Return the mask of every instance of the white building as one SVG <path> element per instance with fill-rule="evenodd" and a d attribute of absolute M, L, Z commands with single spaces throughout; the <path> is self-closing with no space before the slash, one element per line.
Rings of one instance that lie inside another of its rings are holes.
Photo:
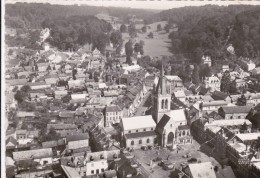
<path fill-rule="evenodd" d="M 211 57 L 209 56 L 204 56 L 203 54 L 202 60 L 203 64 L 207 64 L 210 68 L 212 64 L 212 62 Z"/>
<path fill-rule="evenodd" d="M 143 147 L 141 146 L 146 146 L 150 145 L 152 146 L 155 144 L 157 136 L 155 132 L 155 130 L 156 124 L 151 115 L 147 115 L 145 116 L 140 116 L 132 117 L 122 118 L 120 124 L 123 131 L 122 132 L 123 139 L 124 145 L 127 148 L 132 148 L 137 149 Z"/>
<path fill-rule="evenodd" d="M 205 88 L 210 88 L 211 93 L 212 92 L 216 90 L 219 91 L 220 91 L 220 83 L 221 85 L 220 80 L 218 77 L 214 76 L 210 77 L 206 77 L 204 81 Z"/>

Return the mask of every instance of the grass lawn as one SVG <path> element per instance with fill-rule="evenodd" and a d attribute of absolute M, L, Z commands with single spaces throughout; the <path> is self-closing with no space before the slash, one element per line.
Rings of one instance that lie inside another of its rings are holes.
<path fill-rule="evenodd" d="M 154 57 L 158 57 L 166 55 L 167 56 L 171 56 L 172 54 L 169 50 L 168 48 L 171 46 L 171 42 L 168 38 L 169 33 L 167 33 L 163 30 L 159 32 L 156 32 L 158 23 L 159 25 L 160 23 L 163 29 L 166 23 L 167 22 L 158 22 L 149 25 L 147 25 L 151 27 L 151 29 L 147 29 L 147 32 L 145 33 L 138 33 L 138 37 L 134 40 L 137 42 L 138 42 L 141 40 L 143 40 L 145 44 L 144 47 L 144 54 L 146 55 L 150 55 Z M 130 38 L 128 33 L 123 33 L 124 45 Z M 151 39 L 146 36 L 151 32 L 155 33 L 154 34 L 154 37 L 155 38 Z"/>
<path fill-rule="evenodd" d="M 194 140 L 192 144 L 182 145 L 183 150 L 176 152 L 178 151 L 172 151 L 172 152 L 165 148 L 160 150 L 151 150 L 145 151 L 138 149 L 140 150 L 135 150 L 133 153 L 139 162 L 143 164 L 144 168 L 149 172 L 150 172 L 152 178 L 164 177 L 165 178 L 169 177 L 169 176 L 172 171 L 173 170 L 164 170 L 162 167 L 158 166 L 158 162 L 154 162 L 154 169 L 153 167 L 154 172 L 152 174 L 151 172 L 150 161 L 157 157 L 161 157 L 164 161 L 169 155 L 169 161 L 173 163 L 175 168 L 180 168 L 181 163 L 186 162 L 192 157 L 196 158 L 202 162 L 212 162 L 213 166 L 214 166 L 218 165 L 220 168 L 220 164 L 213 158 L 208 156 L 200 151 L 199 150 L 200 145 L 195 141 Z M 182 156 L 188 153 L 192 154 L 190 158 L 183 158 Z"/>

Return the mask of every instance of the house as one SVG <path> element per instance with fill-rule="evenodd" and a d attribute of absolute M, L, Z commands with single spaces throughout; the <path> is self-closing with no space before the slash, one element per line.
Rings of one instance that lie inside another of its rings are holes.
<path fill-rule="evenodd" d="M 80 178 L 82 177 L 74 167 L 67 166 L 63 165 L 61 165 L 62 171 L 62 175 L 67 178 Z"/>
<path fill-rule="evenodd" d="M 145 85 L 147 89 L 153 89 L 154 83 L 156 77 L 154 75 L 150 75 L 146 77 L 145 78 Z"/>
<path fill-rule="evenodd" d="M 183 84 L 182 80 L 179 76 L 173 75 L 165 75 L 165 76 L 167 80 L 167 85 L 168 87 L 171 86 L 172 90 L 179 90 L 183 89 Z"/>
<path fill-rule="evenodd" d="M 154 121 L 151 115 L 145 115 L 147 116 L 142 116 L 132 117 L 122 118 L 120 123 L 122 130 L 122 136 L 123 136 L 122 140 L 124 147 L 137 149 L 142 147 L 143 146 L 149 146 L 147 145 L 155 146 L 153 145 L 157 142 L 156 140 L 157 136 L 155 132 L 156 123 Z"/>
<path fill-rule="evenodd" d="M 11 135 L 10 138 L 9 136 L 7 140 L 6 138 L 6 148 L 7 150 L 16 148 L 16 147 L 18 144 L 17 140 L 13 137 Z"/>
<path fill-rule="evenodd" d="M 212 62 L 211 57 L 209 56 L 204 56 L 203 54 L 202 59 L 203 64 L 207 64 L 210 68 L 212 64 Z"/>
<path fill-rule="evenodd" d="M 212 92 L 218 90 L 216 91 L 220 91 L 220 80 L 219 78 L 215 76 L 210 76 L 212 77 L 206 77 L 204 81 L 205 88 L 210 88 L 211 93 Z"/>
<path fill-rule="evenodd" d="M 65 111 L 60 111 L 59 114 L 59 118 L 62 119 L 73 119 L 75 114 L 75 111 L 71 111 L 63 110 Z"/>
<path fill-rule="evenodd" d="M 21 161 L 24 160 L 32 160 L 41 164 L 41 165 L 52 164 L 53 160 L 53 153 L 51 148 L 44 148 L 42 149 L 31 150 L 23 151 L 13 152 L 13 157 L 15 162 Z"/>
<path fill-rule="evenodd" d="M 222 65 L 222 70 L 223 74 L 225 71 L 229 71 L 229 65 Z"/>
<path fill-rule="evenodd" d="M 220 108 L 218 112 L 219 112 L 219 115 L 226 119 L 245 119 L 252 107 L 253 106 L 224 106 Z"/>
<path fill-rule="evenodd" d="M 54 91 L 55 99 L 60 99 L 68 94 L 68 91 L 66 90 L 56 90 Z"/>
<path fill-rule="evenodd" d="M 85 176 L 91 176 L 103 174 L 108 171 L 111 170 L 112 164 L 115 160 L 116 161 L 121 159 L 117 156 L 120 154 L 120 150 L 116 149 L 118 150 L 107 151 L 103 151 L 90 153 L 86 153 L 85 155 L 81 155 L 61 158 L 61 165 L 63 170 L 67 175 L 69 178 L 69 175 L 74 178 L 78 176 L 80 177 Z M 81 169 L 79 170 L 75 169 L 75 165 L 80 165 Z M 72 169 L 77 170 L 75 173 Z"/>
<path fill-rule="evenodd" d="M 31 88 L 32 90 L 45 89 L 52 87 L 50 86 L 52 85 L 48 84 L 44 81 L 45 82 L 41 82 L 29 83 L 28 84 Z"/>
<path fill-rule="evenodd" d="M 96 47 L 92 52 L 92 56 L 96 58 L 97 58 L 101 57 L 101 53 Z"/>
<path fill-rule="evenodd" d="M 204 163 L 199 163 L 187 164 L 189 165 L 185 168 L 184 168 L 183 172 L 189 176 L 191 178 L 217 178 L 216 174 L 215 173 L 214 168 L 211 162 L 202 162 Z"/>
<path fill-rule="evenodd" d="M 252 76 L 256 76 L 260 74 L 260 67 L 258 67 L 254 68 L 251 72 Z"/>
<path fill-rule="evenodd" d="M 89 145 L 89 134 L 87 133 L 81 133 L 77 134 L 69 135 L 66 137 L 67 146 L 68 144 L 68 149 L 76 149 L 86 147 L 90 146 Z"/>
<path fill-rule="evenodd" d="M 174 97 L 178 99 L 182 102 L 184 103 L 186 99 L 186 96 L 184 90 L 178 90 L 173 92 Z"/>
<path fill-rule="evenodd" d="M 49 132 L 52 127 L 57 133 L 60 133 L 64 131 L 65 131 L 69 132 L 67 133 L 77 131 L 77 126 L 74 124 L 67 124 L 60 123 L 56 124 L 47 124 L 47 133 Z"/>
<path fill-rule="evenodd" d="M 231 103 L 231 99 L 228 94 L 218 91 L 214 91 L 211 96 L 214 100 L 223 100 L 228 102 Z"/>
<path fill-rule="evenodd" d="M 20 119 L 27 120 L 34 119 L 36 116 L 35 112 L 29 112 L 23 111 L 19 111 L 16 113 L 16 117 Z"/>
<path fill-rule="evenodd" d="M 123 113 L 121 108 L 119 106 L 115 105 L 116 106 L 107 106 L 105 109 L 105 123 L 104 121 L 105 127 L 110 127 L 114 124 L 116 123 L 120 123 L 121 118 L 123 117 Z"/>
<path fill-rule="evenodd" d="M 207 112 L 218 111 L 219 108 L 223 106 L 227 106 L 228 104 L 228 102 L 223 100 L 215 100 L 211 101 L 206 101 L 201 103 L 200 106 L 202 110 L 202 111 Z"/>
<path fill-rule="evenodd" d="M 241 126 L 246 123 L 247 127 L 247 131 L 245 132 L 250 132 L 252 127 L 252 123 L 249 120 L 245 119 L 235 119 L 219 120 L 213 120 L 209 119 L 209 121 L 204 125 L 205 129 L 210 128 L 208 127 L 214 126 L 224 128 L 224 127 L 228 129 L 235 134 L 241 133 L 240 132 Z"/>
<path fill-rule="evenodd" d="M 245 59 L 241 58 L 243 59 L 239 58 L 241 59 L 238 61 L 240 66 L 245 70 L 249 71 L 253 70 L 256 66 L 256 65 L 253 61 L 248 58 L 243 58 Z"/>
<path fill-rule="evenodd" d="M 44 72 L 48 70 L 49 64 L 50 63 L 37 63 L 38 71 L 40 72 Z"/>
<path fill-rule="evenodd" d="M 240 78 L 237 78 L 232 81 L 237 89 L 244 87 L 246 87 L 246 81 L 245 80 Z"/>
<path fill-rule="evenodd" d="M 190 130 L 188 126 L 184 109 L 178 109 L 176 110 L 171 110 L 169 114 L 164 114 L 160 121 L 159 122 L 156 127 L 156 131 L 158 135 L 158 144 L 164 147 L 169 146 L 173 147 L 177 144 L 183 144 L 190 143 L 192 142 L 191 137 Z"/>

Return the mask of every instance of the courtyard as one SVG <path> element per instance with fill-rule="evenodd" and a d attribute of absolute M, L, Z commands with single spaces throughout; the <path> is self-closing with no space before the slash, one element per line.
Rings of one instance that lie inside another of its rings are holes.
<path fill-rule="evenodd" d="M 157 164 L 161 161 L 153 162 L 153 170 L 152 172 L 152 167 L 150 166 L 151 162 L 151 160 L 156 158 L 158 157 L 162 159 L 163 160 L 167 160 L 173 164 L 175 169 L 177 169 L 181 168 L 181 164 L 183 163 L 187 163 L 188 160 L 192 158 L 196 158 L 199 162 L 212 162 L 213 166 L 219 166 L 220 168 L 220 164 L 212 157 L 208 157 L 207 155 L 200 151 L 200 145 L 195 141 L 194 140 L 192 144 L 181 145 L 181 150 L 176 151 L 178 150 L 170 151 L 170 150 L 166 148 L 150 150 L 145 151 L 140 149 L 136 150 L 134 150 L 133 155 L 134 153 L 136 159 L 141 163 L 146 170 L 146 171 L 151 173 L 151 178 L 165 177 L 165 178 L 170 176 L 170 173 L 174 170 L 165 170 Z M 190 154 L 189 158 L 184 158 L 183 156 L 188 154 L 189 153 Z"/>

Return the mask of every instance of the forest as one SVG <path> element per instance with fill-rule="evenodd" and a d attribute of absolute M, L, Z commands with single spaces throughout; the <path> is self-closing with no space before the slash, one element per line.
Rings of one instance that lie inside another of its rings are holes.
<path fill-rule="evenodd" d="M 76 16 L 84 16 L 95 15 L 101 13 L 106 13 L 110 15 L 116 17 L 120 17 L 123 23 L 129 21 L 129 15 L 134 15 L 138 18 L 145 19 L 159 11 L 153 10 L 148 10 L 128 8 L 106 7 L 99 7 L 83 5 L 77 6 L 79 5 L 53 5 L 46 3 L 45 4 L 39 3 L 16 3 L 14 4 L 6 4 L 6 13 L 5 17 L 6 21 L 6 26 L 14 28 L 41 28 L 41 22 L 49 18 L 65 17 Z"/>
<path fill-rule="evenodd" d="M 168 23 L 175 24 L 178 26 L 178 31 L 173 31 L 169 36 L 172 42 L 171 51 L 175 54 L 181 54 L 199 64 L 203 54 L 210 55 L 213 59 L 222 60 L 230 56 L 226 49 L 227 49 L 228 45 L 232 44 L 235 50 L 235 54 L 238 56 L 249 57 L 253 58 L 259 56 L 260 46 L 260 6 L 235 6 L 221 7 L 208 5 L 210 6 L 196 7 L 186 7 L 177 9 L 173 9 L 160 12 L 154 20 L 168 20 Z"/>

